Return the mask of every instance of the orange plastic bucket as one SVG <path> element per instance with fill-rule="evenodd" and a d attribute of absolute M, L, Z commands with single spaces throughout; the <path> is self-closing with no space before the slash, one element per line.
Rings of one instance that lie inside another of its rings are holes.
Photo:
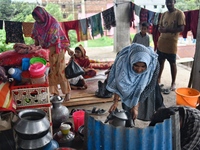
<path fill-rule="evenodd" d="M 200 92 L 198 90 L 191 88 L 177 88 L 175 92 L 176 92 L 176 104 L 179 105 L 189 106 L 195 108 L 196 108 L 197 104 L 198 104 L 198 100 L 200 95 Z"/>

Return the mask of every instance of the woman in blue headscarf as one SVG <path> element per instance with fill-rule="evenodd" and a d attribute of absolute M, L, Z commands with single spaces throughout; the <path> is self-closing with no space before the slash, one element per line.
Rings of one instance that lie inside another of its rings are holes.
<path fill-rule="evenodd" d="M 159 64 L 157 59 L 157 55 L 152 48 L 143 46 L 143 45 L 133 43 L 132 45 L 126 47 L 119 52 L 113 65 L 110 71 L 107 86 L 106 88 L 111 92 L 115 93 L 114 96 L 114 102 L 109 111 L 110 112 L 114 111 L 117 108 L 119 99 L 121 98 L 122 108 L 129 112 L 129 120 L 126 126 L 133 126 L 133 121 L 137 118 L 143 120 L 150 120 L 151 116 L 153 115 L 154 111 L 163 105 L 163 99 L 158 85 L 157 80 L 159 69 Z"/>

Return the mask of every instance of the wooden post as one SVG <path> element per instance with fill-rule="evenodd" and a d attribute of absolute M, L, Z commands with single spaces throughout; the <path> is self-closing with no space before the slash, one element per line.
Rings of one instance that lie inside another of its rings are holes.
<path fill-rule="evenodd" d="M 199 64 L 200 56 L 200 18 L 199 20 L 200 16 L 200 10 L 199 13 L 198 22 L 197 33 L 196 44 L 196 48 L 194 58 L 193 67 L 191 75 L 192 84 L 192 88 L 196 89 L 200 91 L 200 62 Z"/>

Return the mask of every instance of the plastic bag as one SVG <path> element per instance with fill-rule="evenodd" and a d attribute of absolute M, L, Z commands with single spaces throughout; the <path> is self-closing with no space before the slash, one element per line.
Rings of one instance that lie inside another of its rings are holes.
<path fill-rule="evenodd" d="M 73 78 L 79 76 L 79 75 L 83 75 L 84 73 L 84 71 L 72 58 L 70 62 L 68 65 L 65 69 L 65 75 L 67 79 Z"/>
<path fill-rule="evenodd" d="M 96 96 L 100 98 L 111 98 L 113 95 L 114 94 L 106 89 L 107 81 L 105 80 L 104 82 L 98 81 L 98 89 L 95 93 L 95 97 Z"/>

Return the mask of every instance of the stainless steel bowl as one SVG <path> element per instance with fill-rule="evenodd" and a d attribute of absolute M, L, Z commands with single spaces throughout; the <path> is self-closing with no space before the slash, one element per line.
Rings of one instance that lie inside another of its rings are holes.
<path fill-rule="evenodd" d="M 29 150 L 42 148 L 43 147 L 47 145 L 52 140 L 52 136 L 50 132 L 49 132 L 44 136 L 42 137 L 37 139 L 29 140 L 21 139 L 20 137 L 16 136 L 17 143 L 20 148 L 25 149 L 29 149 Z"/>
<path fill-rule="evenodd" d="M 50 123 L 46 116 L 46 114 L 43 110 L 39 109 L 25 109 L 27 110 L 23 110 L 18 114 L 19 118 L 14 127 L 14 129 L 19 137 L 27 140 L 32 139 L 36 139 L 42 137 L 48 133 L 50 127 Z"/>

